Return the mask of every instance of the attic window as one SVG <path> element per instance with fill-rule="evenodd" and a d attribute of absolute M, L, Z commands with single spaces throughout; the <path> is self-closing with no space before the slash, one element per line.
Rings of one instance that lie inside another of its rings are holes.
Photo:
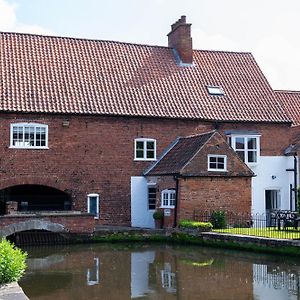
<path fill-rule="evenodd" d="M 224 94 L 224 92 L 222 88 L 218 86 L 207 86 L 208 92 L 210 95 L 223 96 Z"/>

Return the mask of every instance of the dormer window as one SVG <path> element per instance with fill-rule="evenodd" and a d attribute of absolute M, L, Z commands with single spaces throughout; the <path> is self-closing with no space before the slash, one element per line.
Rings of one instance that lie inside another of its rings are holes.
<path fill-rule="evenodd" d="M 210 95 L 223 96 L 224 94 L 224 92 L 222 88 L 218 86 L 207 86 L 208 92 Z"/>

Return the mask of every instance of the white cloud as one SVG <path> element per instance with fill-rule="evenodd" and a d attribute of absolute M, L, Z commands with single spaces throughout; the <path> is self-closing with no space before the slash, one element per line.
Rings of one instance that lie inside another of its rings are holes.
<path fill-rule="evenodd" d="M 50 30 L 47 29 L 35 24 L 25 24 L 18 21 L 17 18 L 16 12 L 18 8 L 19 7 L 15 4 L 10 4 L 5 0 L 0 0 L 0 31 L 15 32 L 32 33 L 39 34 L 54 35 L 55 33 Z"/>
<path fill-rule="evenodd" d="M 231 51 L 242 51 L 242 48 L 240 44 L 233 41 L 229 38 L 221 34 L 209 34 L 198 28 L 193 28 L 192 36 L 193 40 L 193 48 L 196 49 L 216 50 Z"/>
<path fill-rule="evenodd" d="M 289 39 L 285 36 L 277 34 L 273 34 L 260 39 L 257 44 L 253 49 L 253 53 L 266 76 L 274 89 L 299 89 L 300 83 L 300 57 L 298 53 L 300 52 L 300 42 L 296 39 Z"/>

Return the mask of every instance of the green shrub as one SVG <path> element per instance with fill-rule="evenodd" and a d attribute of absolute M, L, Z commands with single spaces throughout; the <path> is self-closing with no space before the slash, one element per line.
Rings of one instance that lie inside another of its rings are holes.
<path fill-rule="evenodd" d="M 210 220 L 212 224 L 214 229 L 225 229 L 227 225 L 225 211 L 213 211 L 211 215 L 211 216 Z"/>
<path fill-rule="evenodd" d="M 181 220 L 179 223 L 179 227 L 182 228 L 198 229 L 203 230 L 211 230 L 213 226 L 210 222 L 199 222 L 188 220 Z"/>
<path fill-rule="evenodd" d="M 156 211 L 153 213 L 153 219 L 156 220 L 162 220 L 163 218 L 163 212 L 160 210 Z"/>
<path fill-rule="evenodd" d="M 2 239 L 0 243 L 0 284 L 14 282 L 12 281 L 17 281 L 21 278 L 25 271 L 26 265 L 25 261 L 27 256 L 27 253 L 16 247 L 6 239 Z"/>

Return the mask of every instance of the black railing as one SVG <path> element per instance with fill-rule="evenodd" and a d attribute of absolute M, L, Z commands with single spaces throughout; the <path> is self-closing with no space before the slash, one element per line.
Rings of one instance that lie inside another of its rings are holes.
<path fill-rule="evenodd" d="M 213 231 L 222 233 L 254 236 L 271 238 L 286 239 L 300 239 L 300 218 L 298 213 L 296 212 L 277 210 L 271 211 L 265 214 L 258 214 L 236 213 L 225 211 L 201 211 L 194 209 L 194 221 L 211 222 L 213 225 Z"/>

